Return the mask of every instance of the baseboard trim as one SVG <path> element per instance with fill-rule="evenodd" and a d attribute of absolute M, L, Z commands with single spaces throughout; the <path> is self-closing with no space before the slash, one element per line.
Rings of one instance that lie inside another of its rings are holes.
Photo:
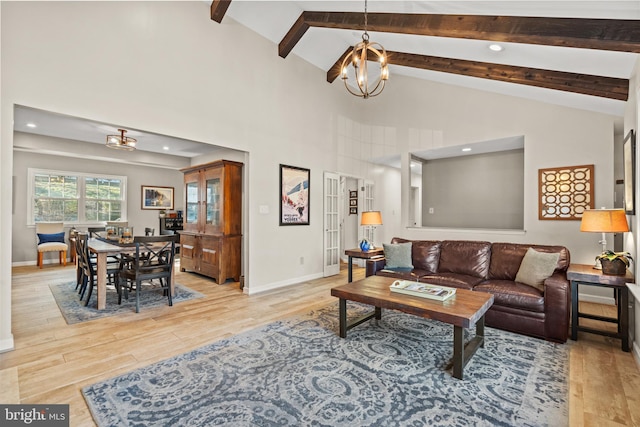
<path fill-rule="evenodd" d="M 276 282 L 255 287 L 251 286 L 247 287 L 246 284 L 243 290 L 244 293 L 248 295 L 253 295 L 271 290 L 278 289 L 297 284 L 311 280 L 313 280 L 324 277 L 322 273 L 317 273 L 310 275 L 289 279 L 284 281 Z"/>
<path fill-rule="evenodd" d="M 12 267 L 27 266 L 37 265 L 37 260 L 33 260 L 31 261 L 26 261 L 12 262 Z M 56 259 L 46 259 L 48 260 L 43 260 L 43 264 L 59 264 L 59 261 Z M 67 260 L 67 265 L 71 264 L 72 263 L 70 259 Z"/>
<path fill-rule="evenodd" d="M 5 352 L 11 351 L 15 349 L 13 336 L 11 333 L 10 336 L 7 338 L 0 340 L 0 353 Z"/>

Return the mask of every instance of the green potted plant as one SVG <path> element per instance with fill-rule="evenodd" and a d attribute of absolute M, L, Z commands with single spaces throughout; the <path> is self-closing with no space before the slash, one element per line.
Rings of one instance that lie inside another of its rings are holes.
<path fill-rule="evenodd" d="M 161 218 L 165 218 L 166 216 L 166 210 L 160 210 L 159 213 L 159 217 Z"/>
<path fill-rule="evenodd" d="M 614 252 L 609 249 L 596 257 L 596 261 L 600 261 L 602 268 L 602 273 L 610 275 L 622 275 L 626 274 L 626 270 L 630 265 L 630 263 L 633 259 L 629 252 Z"/>

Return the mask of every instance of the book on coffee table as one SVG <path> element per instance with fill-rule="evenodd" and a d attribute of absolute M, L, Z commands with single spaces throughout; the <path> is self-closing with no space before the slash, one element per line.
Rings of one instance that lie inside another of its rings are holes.
<path fill-rule="evenodd" d="M 456 292 L 456 288 L 447 287 L 425 283 L 416 282 L 404 280 L 396 280 L 390 287 L 391 291 L 420 297 L 443 301 L 453 296 Z"/>

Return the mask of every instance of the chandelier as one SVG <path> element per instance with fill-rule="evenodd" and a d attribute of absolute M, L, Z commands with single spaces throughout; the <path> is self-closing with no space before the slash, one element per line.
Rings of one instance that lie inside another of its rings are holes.
<path fill-rule="evenodd" d="M 383 91 L 385 84 L 389 77 L 388 64 L 386 52 L 384 48 L 378 43 L 369 41 L 369 36 L 367 32 L 367 0 L 365 0 L 364 19 L 364 32 L 362 36 L 362 42 L 355 45 L 353 49 L 344 59 L 341 66 L 341 77 L 343 80 L 346 88 L 351 94 L 365 99 L 379 95 Z M 359 92 L 353 90 L 348 82 L 349 67 L 349 63 L 353 68 L 355 79 Z M 368 61 L 377 62 L 380 68 L 379 73 L 375 74 L 369 75 Z"/>
<path fill-rule="evenodd" d="M 133 138 L 125 136 L 126 131 L 128 130 L 120 129 L 117 130 L 121 133 L 118 135 L 108 135 L 106 141 L 106 146 L 110 148 L 125 150 L 130 151 L 135 150 L 135 147 L 137 140 Z"/>

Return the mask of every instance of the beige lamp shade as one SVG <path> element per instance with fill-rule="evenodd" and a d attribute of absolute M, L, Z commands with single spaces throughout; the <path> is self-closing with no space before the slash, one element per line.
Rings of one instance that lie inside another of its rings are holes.
<path fill-rule="evenodd" d="M 361 222 L 361 226 L 375 226 L 383 224 L 380 211 L 366 211 L 362 213 Z"/>
<path fill-rule="evenodd" d="M 621 209 L 597 209 L 593 210 L 587 210 L 583 213 L 581 222 L 580 231 L 587 232 L 616 233 L 614 232 L 628 232 L 629 230 L 625 212 Z"/>

